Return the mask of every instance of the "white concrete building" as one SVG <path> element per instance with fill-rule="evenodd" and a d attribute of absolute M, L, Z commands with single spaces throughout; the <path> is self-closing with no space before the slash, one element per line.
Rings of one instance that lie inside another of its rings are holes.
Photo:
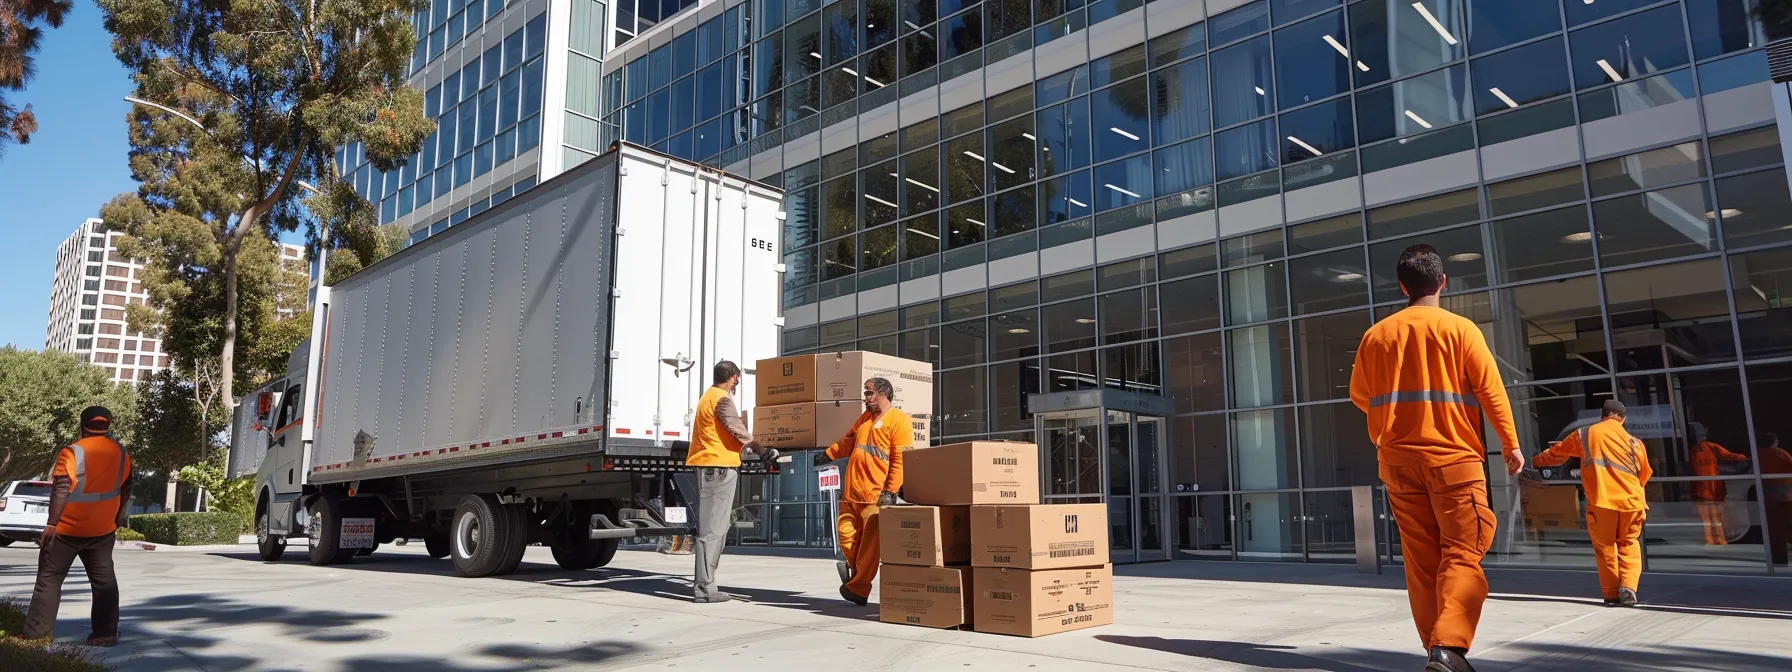
<path fill-rule="evenodd" d="M 159 340 L 131 330 L 126 323 L 125 306 L 144 303 L 148 298 L 141 282 L 142 264 L 122 256 L 113 245 L 121 233 L 108 230 L 99 218 L 88 219 L 58 247 L 46 335 L 45 349 L 67 351 L 109 371 L 114 381 L 146 380 L 152 372 L 167 367 L 170 361 Z"/>

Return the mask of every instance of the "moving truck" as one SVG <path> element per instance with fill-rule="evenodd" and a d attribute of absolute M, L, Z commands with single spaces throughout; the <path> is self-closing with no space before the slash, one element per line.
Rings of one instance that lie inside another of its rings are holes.
<path fill-rule="evenodd" d="M 773 188 L 626 144 L 316 292 L 311 337 L 292 354 L 285 375 L 244 397 L 234 416 L 230 473 L 257 476 L 255 527 L 261 557 L 280 559 L 288 538 L 308 537 L 311 563 L 339 563 L 397 539 L 422 538 L 433 557 L 450 557 L 462 576 L 500 575 L 514 571 L 527 544 L 548 544 L 560 566 L 579 570 L 606 564 L 624 538 L 691 534 L 681 512 L 645 495 L 646 483 L 683 470 L 695 407 L 718 359 L 747 364 L 778 355 L 782 194 Z M 753 370 L 736 393 L 741 408 L 753 408 Z M 745 473 L 776 472 L 778 465 L 748 460 Z"/>

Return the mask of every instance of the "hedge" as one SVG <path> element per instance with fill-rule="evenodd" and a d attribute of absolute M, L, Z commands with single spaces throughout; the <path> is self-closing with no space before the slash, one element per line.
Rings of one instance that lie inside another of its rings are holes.
<path fill-rule="evenodd" d="M 144 541 L 145 537 L 140 533 L 128 528 L 121 528 L 116 531 L 116 540 L 121 541 Z"/>
<path fill-rule="evenodd" d="M 110 668 L 87 660 L 86 648 L 67 644 L 53 644 L 48 640 L 25 640 L 19 636 L 23 630 L 25 619 L 24 607 L 17 601 L 10 598 L 0 599 L 0 670 L 29 670 L 35 672 L 105 672 Z"/>
<path fill-rule="evenodd" d="M 235 513 L 223 512 L 184 512 L 168 514 L 149 514 L 130 516 L 129 528 L 143 535 L 145 542 L 175 545 L 235 545 L 244 529 L 243 518 Z"/>

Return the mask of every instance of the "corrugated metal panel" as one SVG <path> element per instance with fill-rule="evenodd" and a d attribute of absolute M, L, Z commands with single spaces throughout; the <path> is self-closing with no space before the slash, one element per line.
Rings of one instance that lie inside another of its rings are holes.
<path fill-rule="evenodd" d="M 1770 76 L 1774 82 L 1780 83 L 1792 81 L 1792 39 L 1782 39 L 1770 43 L 1767 47 L 1768 64 Z"/>

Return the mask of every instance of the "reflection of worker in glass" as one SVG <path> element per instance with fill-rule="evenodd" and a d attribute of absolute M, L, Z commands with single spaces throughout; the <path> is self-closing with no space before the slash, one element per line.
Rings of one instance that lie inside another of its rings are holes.
<path fill-rule="evenodd" d="M 1594 549 L 1599 579 L 1606 605 L 1633 606 L 1637 604 L 1636 591 L 1642 564 L 1639 540 L 1647 510 L 1644 488 L 1652 473 L 1643 444 L 1625 430 L 1626 408 L 1620 401 L 1609 400 L 1604 403 L 1600 422 L 1579 429 L 1536 457 L 1533 463 L 1538 466 L 1552 466 L 1564 463 L 1570 458 L 1580 458 L 1580 474 L 1587 502 L 1586 525 Z"/>
<path fill-rule="evenodd" d="M 1764 501 L 1768 519 L 1768 531 L 1773 565 L 1788 565 L 1788 546 L 1792 544 L 1792 453 L 1779 446 L 1779 437 L 1774 432 L 1761 433 L 1762 447 L 1759 451 L 1760 464 L 1764 479 L 1765 493 Z"/>
<path fill-rule="evenodd" d="M 1726 483 L 1719 480 L 1693 482 L 1693 498 L 1704 528 L 1704 540 L 1707 545 L 1727 545 L 1728 536 L 1725 527 L 1724 503 L 1727 493 Z M 1690 426 L 1695 442 L 1688 454 L 1694 476 L 1715 477 L 1720 475 L 1719 462 L 1742 462 L 1748 460 L 1747 456 L 1735 453 L 1714 442 L 1708 440 L 1708 430 L 1701 422 L 1691 422 Z"/>

